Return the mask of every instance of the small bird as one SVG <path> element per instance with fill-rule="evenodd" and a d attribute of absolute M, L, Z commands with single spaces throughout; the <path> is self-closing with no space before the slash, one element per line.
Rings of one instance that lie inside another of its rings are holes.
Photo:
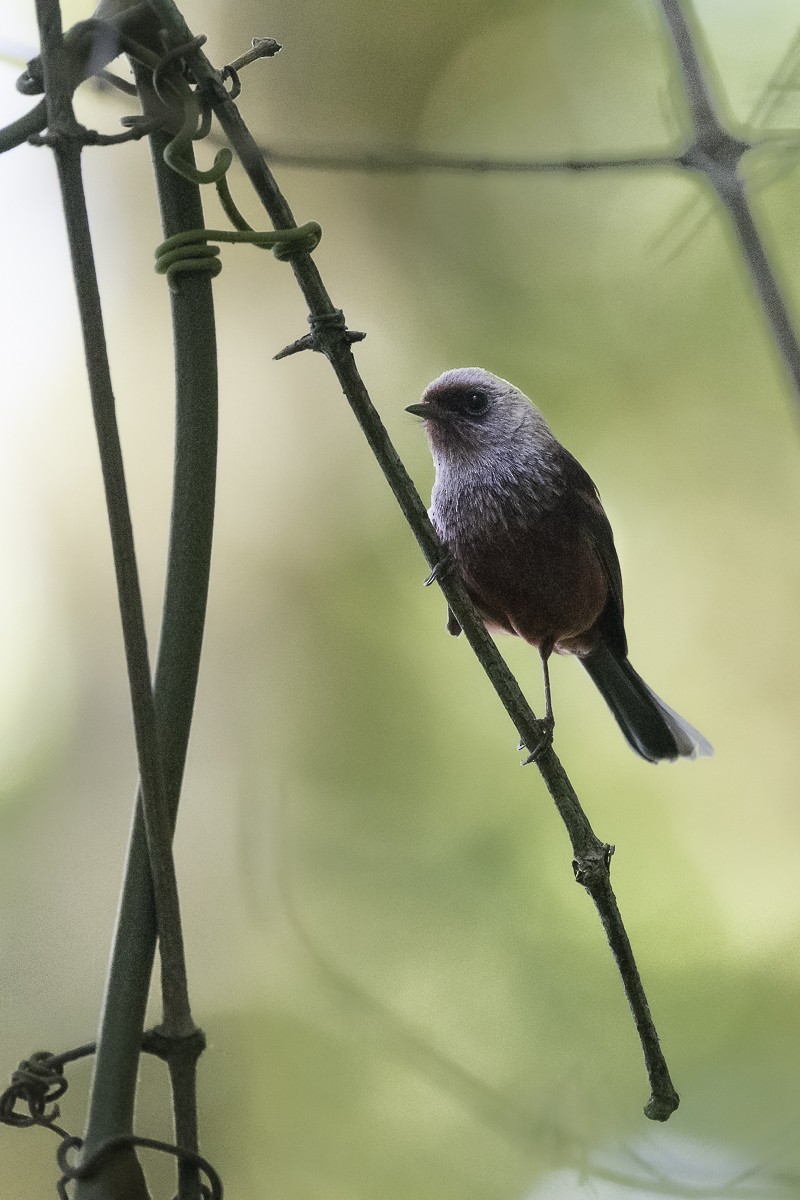
<path fill-rule="evenodd" d="M 514 634 L 539 649 L 543 668 L 545 694 L 544 745 L 552 741 L 553 718 L 548 661 L 552 653 L 576 655 L 603 696 L 632 749 L 650 762 L 711 755 L 714 751 L 706 739 L 653 692 L 630 664 L 623 618 L 622 578 L 612 531 L 593 481 L 573 456 L 558 442 L 541 414 L 518 388 L 479 367 L 448 370 L 427 387 L 418 403 L 405 410 L 423 418 L 436 469 L 429 517 L 489 632 Z M 448 630 L 455 635 L 461 631 L 455 616 L 448 612 Z"/>

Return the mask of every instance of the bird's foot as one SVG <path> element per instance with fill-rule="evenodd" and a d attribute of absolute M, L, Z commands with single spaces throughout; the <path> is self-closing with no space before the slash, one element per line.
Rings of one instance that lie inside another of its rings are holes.
<path fill-rule="evenodd" d="M 423 587 L 428 587 L 454 570 L 455 564 L 450 550 L 446 547 L 442 547 L 442 554 L 430 573 L 423 583 Z"/>
<path fill-rule="evenodd" d="M 555 720 L 550 716 L 537 721 L 537 728 L 540 736 L 538 741 L 527 757 L 520 765 L 524 766 L 537 762 L 541 755 L 552 748 Z M 523 740 L 519 742 L 518 751 L 527 748 Z"/>
<path fill-rule="evenodd" d="M 462 631 L 461 626 L 456 616 L 448 606 L 448 613 L 446 625 L 447 632 L 453 636 L 459 636 Z"/>
<path fill-rule="evenodd" d="M 429 575 L 424 581 L 423 586 L 428 587 L 445 576 L 450 575 L 455 571 L 455 563 L 449 548 L 443 545 L 441 556 Z M 462 632 L 460 623 L 448 605 L 448 612 L 446 626 L 448 632 L 453 636 L 458 636 Z"/>

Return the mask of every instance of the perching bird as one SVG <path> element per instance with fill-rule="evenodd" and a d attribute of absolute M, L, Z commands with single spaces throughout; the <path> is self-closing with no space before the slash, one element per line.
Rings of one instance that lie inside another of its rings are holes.
<path fill-rule="evenodd" d="M 553 727 L 548 661 L 552 652 L 577 655 L 611 709 L 632 749 L 651 762 L 709 755 L 714 749 L 698 731 L 654 694 L 630 664 L 623 620 L 622 578 L 611 527 L 591 477 L 554 436 L 541 414 L 518 388 L 480 368 L 460 368 L 446 372 L 428 386 L 419 402 L 406 410 L 423 418 L 436 469 L 430 517 L 489 632 L 513 633 L 538 648 L 543 663 L 547 730 Z M 461 631 L 451 612 L 447 626 L 453 634 Z"/>

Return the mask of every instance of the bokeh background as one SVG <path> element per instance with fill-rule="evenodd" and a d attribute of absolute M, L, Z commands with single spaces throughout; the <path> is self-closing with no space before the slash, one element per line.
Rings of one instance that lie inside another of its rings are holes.
<path fill-rule="evenodd" d="M 233 247 L 216 284 L 222 390 L 218 527 L 206 648 L 177 842 L 194 1006 L 211 1044 L 201 1066 L 203 1146 L 234 1197 L 297 1200 L 549 1200 L 571 1197 L 800 1196 L 798 967 L 800 815 L 800 433 L 797 408 L 724 215 L 704 182 L 672 169 L 570 175 L 327 172 L 280 167 L 277 175 L 299 220 L 319 219 L 326 233 L 315 259 L 351 326 L 369 331 L 357 359 L 390 433 L 425 497 L 433 474 L 421 429 L 403 410 L 442 369 L 480 363 L 527 390 L 597 482 L 616 532 L 624 572 L 632 659 L 646 679 L 716 744 L 714 760 L 652 767 L 631 754 L 584 672 L 567 658 L 554 664 L 557 747 L 599 835 L 617 845 L 612 875 L 682 1103 L 663 1128 L 642 1117 L 647 1088 L 637 1040 L 594 908 L 571 878 L 569 843 L 535 769 L 519 770 L 515 734 L 464 641 L 446 637 L 442 597 L 421 586 L 427 570 L 324 360 L 308 354 L 274 364 L 272 354 L 305 330 L 305 310 L 289 270 L 268 256 Z M 54 170 L 49 153 L 25 146 L 0 160 L 4 245 L 0 505 L 0 873 L 3 1071 L 40 1045 L 62 1050 L 95 1031 L 135 784 L 134 750 L 101 488 Z M 535 158 L 656 152 L 680 145 L 686 114 L 671 48 L 653 0 L 531 0 L 220 5 L 193 0 L 184 11 L 218 64 L 240 55 L 255 33 L 278 38 L 283 54 L 247 70 L 241 110 L 263 144 L 290 151 L 419 150 Z M 172 422 L 167 290 L 150 265 L 160 234 L 146 146 L 86 151 L 85 167 L 153 645 L 157 635 L 168 517 Z M 792 0 L 697 0 L 712 71 L 734 121 L 767 115 L 767 128 L 794 131 L 800 118 L 800 65 L 779 93 L 769 84 L 799 28 Z M 795 312 L 800 214 L 797 150 L 773 145 L 747 164 L 760 226 Z M 0 1132 L 3 1193 L 23 1199 L 52 1193 L 54 1139 L 44 1132 Z M 0 31 L 5 52 L 25 59 L 37 46 L 32 4 L 6 0 Z M 144 1067 L 139 1132 L 169 1137 L 165 1088 L 157 1069 Z M 130 104 L 84 88 L 83 117 L 109 132 Z M 534 706 L 541 707 L 539 664 L 529 648 L 502 644 Z M 12 89 L 19 66 L 1 64 L 0 113 L 8 121 L 30 105 Z M 77 1066 L 63 1121 L 80 1132 L 89 1066 Z M 233 190 L 254 224 L 261 215 L 235 171 Z M 67 3 L 66 24 L 90 11 Z"/>

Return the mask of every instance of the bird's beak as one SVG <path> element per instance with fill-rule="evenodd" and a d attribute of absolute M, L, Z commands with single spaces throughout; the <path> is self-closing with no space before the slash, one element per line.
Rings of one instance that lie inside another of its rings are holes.
<path fill-rule="evenodd" d="M 414 415 L 421 417 L 425 420 L 442 421 L 448 421 L 452 419 L 453 415 L 449 410 L 432 402 L 414 404 L 406 407 L 405 411 Z"/>

